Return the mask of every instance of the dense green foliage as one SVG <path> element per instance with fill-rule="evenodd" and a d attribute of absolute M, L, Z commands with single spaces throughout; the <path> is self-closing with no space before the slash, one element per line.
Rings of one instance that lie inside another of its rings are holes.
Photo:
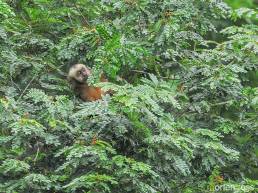
<path fill-rule="evenodd" d="M 150 193 L 158 192 L 162 193 L 249 192 L 256 192 L 258 184 L 258 112 L 257 65 L 258 44 L 256 19 L 257 11 L 248 8 L 232 9 L 225 2 L 213 0 L 166 0 L 162 1 L 146 0 L 58 0 L 0 0 L 0 192 L 25 192 L 75 192 Z M 83 102 L 75 96 L 66 80 L 66 72 L 73 63 L 86 63 L 94 72 L 88 83 L 115 90 L 114 96 L 105 96 L 102 101 L 90 102 Z M 100 71 L 104 71 L 111 82 L 99 84 L 97 78 Z"/>

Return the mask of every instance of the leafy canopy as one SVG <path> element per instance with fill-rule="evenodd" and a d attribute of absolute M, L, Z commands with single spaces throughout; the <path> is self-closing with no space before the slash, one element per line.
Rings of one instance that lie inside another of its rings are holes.
<path fill-rule="evenodd" d="M 217 187 L 222 191 L 232 190 L 236 192 L 256 192 L 258 171 L 257 120 L 258 101 L 257 74 L 257 11 L 248 8 L 232 9 L 224 1 L 202 0 L 161 1 L 147 0 L 119 0 L 105 1 L 79 0 L 75 1 L 35 0 L 28 1 L 0 0 L 0 167 L 0 192 L 129 192 L 135 193 L 174 192 L 190 193 L 199 192 L 215 192 Z M 66 73 L 72 63 L 84 63 L 92 68 L 93 74 L 88 80 L 89 84 L 101 86 L 105 90 L 111 89 L 115 91 L 113 96 L 104 96 L 103 100 L 92 102 L 82 102 L 75 96 L 66 80 Z M 111 80 L 107 83 L 99 83 L 98 76 L 103 71 Z"/>

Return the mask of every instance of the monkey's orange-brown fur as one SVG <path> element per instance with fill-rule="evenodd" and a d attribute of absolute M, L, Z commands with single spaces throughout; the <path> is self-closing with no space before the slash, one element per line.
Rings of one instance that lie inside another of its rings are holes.
<path fill-rule="evenodd" d="M 81 64 L 74 64 L 70 69 L 68 75 L 68 79 L 72 86 L 74 90 L 79 96 L 82 100 L 87 101 L 94 101 L 102 98 L 102 95 L 105 94 L 101 89 L 102 88 L 90 86 L 86 83 L 86 81 L 91 72 L 85 65 Z M 107 82 L 107 78 L 106 80 L 103 74 L 102 74 L 100 78 L 100 81 L 103 82 Z"/>

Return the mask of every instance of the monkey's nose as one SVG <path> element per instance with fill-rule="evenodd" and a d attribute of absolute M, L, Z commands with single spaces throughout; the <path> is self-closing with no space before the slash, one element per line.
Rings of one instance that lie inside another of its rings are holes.
<path fill-rule="evenodd" d="M 84 72 L 86 74 L 84 75 L 90 76 L 91 74 L 91 72 L 87 67 Z"/>
<path fill-rule="evenodd" d="M 82 74 L 84 76 L 88 76 L 88 75 L 87 71 L 83 71 Z"/>

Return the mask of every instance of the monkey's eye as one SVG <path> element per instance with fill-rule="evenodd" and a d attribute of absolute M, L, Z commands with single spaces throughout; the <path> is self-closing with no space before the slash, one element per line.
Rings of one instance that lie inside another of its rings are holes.
<path fill-rule="evenodd" d="M 80 74 L 82 74 L 82 71 L 77 72 Z"/>

